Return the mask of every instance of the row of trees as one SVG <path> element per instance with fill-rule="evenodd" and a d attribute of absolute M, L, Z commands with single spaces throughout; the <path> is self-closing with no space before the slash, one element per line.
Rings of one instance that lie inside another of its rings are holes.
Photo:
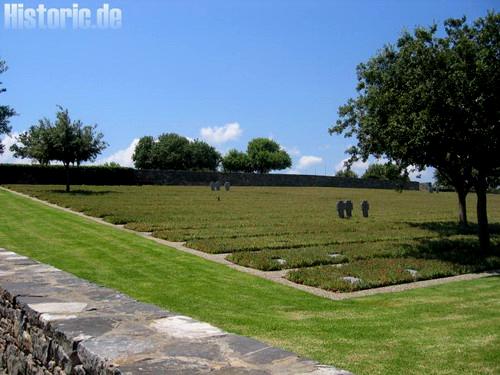
<path fill-rule="evenodd" d="M 204 171 L 214 171 L 221 165 L 225 172 L 250 172 L 267 173 L 273 170 L 289 168 L 292 164 L 290 156 L 274 141 L 266 138 L 255 138 L 248 143 L 247 152 L 242 152 L 232 149 L 224 157 L 213 147 L 202 141 L 198 140 L 191 141 L 187 138 L 174 133 L 165 133 L 156 138 L 149 136 L 142 137 L 139 141 L 132 157 L 136 168 L 145 169 L 187 170 Z"/>
<path fill-rule="evenodd" d="M 410 179 L 406 172 L 402 172 L 398 166 L 391 163 L 382 164 L 374 163 L 375 164 L 370 164 L 364 173 L 361 178 L 369 179 L 384 180 L 398 182 L 409 182 Z M 338 177 L 359 178 L 359 176 L 351 169 L 347 168 L 337 172 L 334 176 Z"/>
<path fill-rule="evenodd" d="M 442 36 L 437 36 L 437 25 L 427 28 L 419 27 L 413 33 L 404 32 L 395 45 L 387 45 L 373 57 L 357 67 L 358 83 L 357 87 L 358 95 L 339 108 L 339 120 L 328 130 L 332 134 L 344 134 L 348 137 L 356 136 L 357 144 L 348 150 L 350 165 L 357 160 L 367 160 L 370 155 L 378 157 L 384 156 L 403 171 L 410 167 L 421 170 L 427 167 L 435 167 L 444 182 L 454 187 L 458 195 L 460 224 L 467 227 L 466 196 L 473 188 L 477 196 L 478 234 L 482 251 L 488 250 L 490 242 L 487 213 L 487 187 L 498 185 L 500 177 L 500 37 L 500 14 L 493 11 L 471 24 L 467 23 L 465 18 L 448 20 L 444 22 L 445 32 Z"/>

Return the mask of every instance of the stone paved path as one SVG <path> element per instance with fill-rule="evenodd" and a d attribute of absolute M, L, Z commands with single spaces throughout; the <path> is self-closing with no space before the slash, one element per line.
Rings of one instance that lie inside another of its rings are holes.
<path fill-rule="evenodd" d="M 66 358 L 65 366 L 73 372 L 72 366 L 83 366 L 89 374 L 94 367 L 112 368 L 115 374 L 134 374 L 138 373 L 159 374 L 253 374 L 258 375 L 277 374 L 346 375 L 350 372 L 322 365 L 252 339 L 228 333 L 208 324 L 148 304 L 140 303 L 125 295 L 111 289 L 98 286 L 67 273 L 4 249 L 0 249 L 0 289 L 2 322 L 15 316 L 20 316 L 21 325 L 42 325 L 44 334 L 61 348 L 69 348 Z M 41 338 L 29 337 L 34 355 L 44 347 L 35 347 Z M 18 328 L 23 341 L 28 340 L 25 332 L 21 335 Z M 22 313 L 7 313 L 13 309 Z"/>

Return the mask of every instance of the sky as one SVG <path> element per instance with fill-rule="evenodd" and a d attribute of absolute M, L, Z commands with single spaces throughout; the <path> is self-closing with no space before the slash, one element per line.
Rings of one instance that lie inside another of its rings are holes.
<path fill-rule="evenodd" d="M 346 149 L 357 140 L 328 135 L 328 129 L 337 119 L 337 108 L 356 95 L 356 65 L 367 60 L 386 44 L 395 42 L 403 30 L 411 30 L 416 26 L 441 25 L 446 18 L 466 16 L 472 20 L 498 8 L 498 1 L 424 0 L 415 1 L 258 0 L 194 1 L 190 0 L 92 1 L 46 1 L 23 1 L 24 8 L 43 6 L 47 8 L 88 7 L 95 15 L 104 2 L 121 11 L 121 24 L 116 28 L 57 28 L 12 29 L 5 26 L 5 2 L 1 0 L 0 57 L 8 63 L 9 70 L 0 77 L 7 92 L 0 95 L 0 103 L 12 106 L 19 114 L 10 121 L 14 131 L 3 143 L 9 145 L 15 142 L 15 136 L 44 117 L 53 119 L 58 105 L 68 108 L 72 117 L 88 124 L 97 124 L 109 146 L 98 159 L 98 163 L 113 161 L 129 167 L 134 147 L 140 137 L 171 132 L 207 141 L 223 154 L 233 148 L 244 150 L 249 140 L 255 137 L 273 138 L 292 155 L 293 166 L 284 173 L 331 175 L 342 167 Z M 420 182 L 432 180 L 431 169 L 410 176 Z M 0 162 L 27 162 L 15 159 L 6 151 Z M 353 170 L 361 174 L 368 164 L 357 162 Z"/>

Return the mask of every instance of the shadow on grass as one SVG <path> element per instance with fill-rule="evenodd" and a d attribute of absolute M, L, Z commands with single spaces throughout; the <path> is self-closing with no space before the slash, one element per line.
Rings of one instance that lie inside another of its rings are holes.
<path fill-rule="evenodd" d="M 460 226 L 457 222 L 453 221 L 449 221 L 445 222 L 424 222 L 420 223 L 410 222 L 406 222 L 405 224 L 412 227 L 435 232 L 437 234 L 441 237 L 448 237 L 454 235 L 476 235 L 478 232 L 478 228 L 477 224 L 470 223 L 468 227 L 464 228 Z M 489 225 L 490 234 L 500 234 L 500 224 L 494 223 Z"/>
<path fill-rule="evenodd" d="M 479 242 L 477 236 L 478 228 L 477 224 L 470 224 L 465 228 L 461 227 L 456 221 L 448 221 L 446 222 L 424 222 L 420 223 L 410 222 L 405 222 L 408 226 L 434 232 L 438 235 L 438 238 L 424 239 L 402 245 L 405 256 L 423 259 L 431 259 L 444 261 L 454 263 L 458 265 L 469 266 L 475 271 L 479 271 L 495 269 L 500 269 L 500 224 L 494 223 L 489 225 L 489 229 L 491 236 L 491 247 L 487 253 L 482 252 L 479 246 Z"/>
<path fill-rule="evenodd" d="M 489 251 L 485 253 L 480 250 L 478 239 L 473 237 L 469 238 L 461 238 L 441 238 L 420 240 L 415 244 L 408 243 L 403 245 L 404 252 L 406 256 L 422 259 L 430 259 L 444 261 L 464 266 L 469 266 L 471 271 L 475 272 L 496 269 L 500 269 L 500 238 L 492 238 L 491 247 Z"/>
<path fill-rule="evenodd" d="M 109 190 L 96 191 L 88 190 L 73 190 L 69 192 L 67 192 L 63 189 L 54 189 L 49 192 L 54 193 L 61 194 L 59 193 L 66 194 L 76 196 L 95 196 L 111 194 L 122 194 L 122 192 Z"/>

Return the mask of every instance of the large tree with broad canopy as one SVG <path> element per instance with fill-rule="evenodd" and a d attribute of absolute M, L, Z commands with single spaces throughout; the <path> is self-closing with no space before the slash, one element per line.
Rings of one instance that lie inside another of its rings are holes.
<path fill-rule="evenodd" d="M 458 194 L 460 223 L 467 225 L 465 196 L 473 188 L 477 195 L 477 216 L 481 249 L 486 251 L 490 245 L 487 212 L 487 188 L 497 182 L 500 174 L 500 14 L 490 11 L 486 16 L 478 19 L 472 24 L 466 23 L 466 17 L 444 21 L 444 33 L 439 37 L 437 25 L 426 28 L 418 27 L 413 33 L 404 32 L 395 45 L 386 45 L 373 57 L 357 67 L 358 83 L 357 87 L 358 95 L 339 108 L 339 118 L 328 132 L 357 137 L 357 144 L 348 150 L 351 163 L 359 159 L 367 160 L 370 155 L 378 157 L 384 156 L 398 165 L 401 169 L 434 167 L 447 182 L 454 187 Z"/>

